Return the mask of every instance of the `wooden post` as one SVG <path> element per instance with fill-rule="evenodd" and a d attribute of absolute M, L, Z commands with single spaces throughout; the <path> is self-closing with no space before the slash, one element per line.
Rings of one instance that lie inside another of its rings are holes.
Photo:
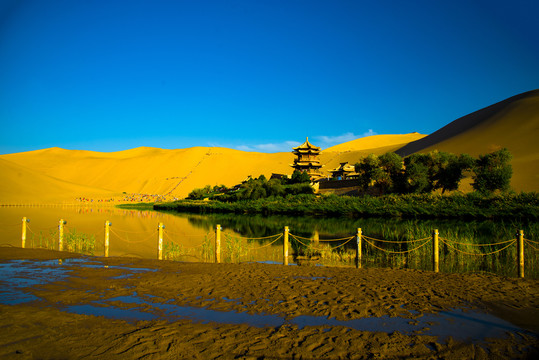
<path fill-rule="evenodd" d="M 158 225 L 158 260 L 162 260 L 163 238 L 163 233 L 164 225 L 161 221 Z"/>
<path fill-rule="evenodd" d="M 27 231 L 27 223 L 30 220 L 25 217 L 23 217 L 22 220 L 22 248 L 25 248 L 26 237 Z"/>
<path fill-rule="evenodd" d="M 284 230 L 283 250 L 283 265 L 288 265 L 288 252 L 289 232 L 289 227 L 285 225 Z"/>
<path fill-rule="evenodd" d="M 519 230 L 518 234 L 517 235 L 517 243 L 518 263 L 518 275 L 520 278 L 524 278 L 524 234 L 523 230 Z"/>
<path fill-rule="evenodd" d="M 109 256 L 109 241 L 110 237 L 109 233 L 110 227 L 112 224 L 107 220 L 105 223 L 105 229 L 104 248 L 104 256 L 107 257 Z"/>
<path fill-rule="evenodd" d="M 63 251 L 63 244 L 64 230 L 64 226 L 67 222 L 62 219 L 60 219 L 59 224 L 59 231 L 58 229 L 59 236 L 59 240 L 58 247 L 59 251 Z"/>
<path fill-rule="evenodd" d="M 215 236 L 215 263 L 220 263 L 221 261 L 221 231 L 222 229 L 219 223 L 216 225 Z"/>
<path fill-rule="evenodd" d="M 438 237 L 439 233 L 437 228 L 433 232 L 433 271 L 435 272 L 439 272 L 439 242 Z"/>
<path fill-rule="evenodd" d="M 357 230 L 356 243 L 357 241 L 356 256 L 356 268 L 358 268 L 358 269 L 362 267 L 361 260 L 362 262 L 362 230 L 363 229 L 359 228 Z"/>

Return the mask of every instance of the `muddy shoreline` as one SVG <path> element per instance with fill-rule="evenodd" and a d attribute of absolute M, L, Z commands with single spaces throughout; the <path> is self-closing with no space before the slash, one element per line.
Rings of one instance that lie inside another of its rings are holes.
<path fill-rule="evenodd" d="M 533 358 L 538 353 L 539 315 L 539 281 L 480 274 L 446 274 L 415 270 L 365 269 L 271 265 L 250 263 L 226 264 L 184 263 L 133 258 L 82 257 L 77 254 L 63 252 L 2 247 L 0 251 L 0 265 L 10 264 L 17 272 L 26 265 L 30 270 L 17 274 L 27 286 L 17 288 L 30 300 L 0 304 L 0 357 L 11 359 L 175 359 L 179 358 L 194 359 L 291 359 L 445 358 L 450 359 Z M 521 329 L 479 340 L 460 338 L 456 334 L 445 336 L 434 335 L 444 324 L 422 323 L 426 318 L 456 310 L 464 318 L 475 312 L 493 315 Z M 365 319 L 381 319 L 390 324 L 370 331 L 360 330 L 346 324 L 360 324 Z M 11 279 L 1 281 L 0 299 L 6 298 Z M 256 325 L 226 318 L 235 314 L 245 319 L 256 319 Z M 198 319 L 197 315 L 185 316 L 179 310 L 199 314 L 202 310 L 210 319 Z M 319 324 L 299 323 L 299 319 L 318 319 Z M 36 281 L 38 272 L 48 281 Z M 404 327 L 391 328 L 395 320 Z M 54 278 L 59 271 L 64 277 Z"/>

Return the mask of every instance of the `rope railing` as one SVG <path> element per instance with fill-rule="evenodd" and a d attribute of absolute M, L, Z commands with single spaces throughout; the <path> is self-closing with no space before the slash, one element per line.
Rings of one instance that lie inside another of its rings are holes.
<path fill-rule="evenodd" d="M 481 256 L 485 256 L 494 254 L 502 251 L 506 249 L 510 246 L 514 244 L 517 240 L 515 239 L 509 241 L 510 243 L 504 247 L 500 249 L 487 253 L 473 253 L 464 251 L 457 248 L 451 245 L 450 241 L 446 239 L 440 237 L 440 240 L 449 247 L 453 249 L 458 252 L 468 255 Z M 506 243 L 508 242 L 504 242 L 502 243 Z"/>
<path fill-rule="evenodd" d="M 495 243 L 483 244 L 466 243 L 456 242 L 456 241 L 445 238 L 444 239 L 444 240 L 452 243 L 453 244 L 461 245 L 466 246 L 475 246 L 479 247 L 488 246 L 493 246 L 497 245 L 506 244 L 510 242 L 514 242 L 515 240 L 514 238 L 512 239 L 507 240 Z"/>
<path fill-rule="evenodd" d="M 539 248 L 537 248 L 533 245 L 531 244 L 537 244 L 537 242 L 534 242 L 530 240 L 526 239 L 525 240 L 526 244 L 530 247 L 536 251 L 539 251 Z"/>
<path fill-rule="evenodd" d="M 421 240 L 426 240 L 424 243 L 412 249 L 410 249 L 403 251 L 399 251 L 387 250 L 380 247 L 376 245 L 372 242 L 367 239 L 367 237 L 363 236 L 362 237 L 366 243 L 377 249 L 388 253 L 397 254 L 403 254 L 412 252 L 417 250 L 421 248 L 427 244 L 431 242 L 431 238 L 426 238 Z M 406 244 L 402 242 L 401 242 L 401 244 Z"/>
<path fill-rule="evenodd" d="M 154 232 L 153 230 L 147 231 L 132 231 L 128 230 L 120 229 L 116 227 L 114 227 L 114 230 L 117 231 L 125 233 L 138 234 L 142 234 L 152 232 L 152 233 Z"/>
<path fill-rule="evenodd" d="M 240 235 L 233 235 L 225 234 L 225 236 L 241 239 L 246 240 L 261 240 L 270 239 L 276 237 L 282 236 L 282 233 L 272 235 L 263 237 L 255 237 L 257 238 L 251 237 L 244 237 Z"/>
<path fill-rule="evenodd" d="M 237 261 L 248 253 L 272 246 L 282 239 L 283 257 L 283 264 L 288 266 L 289 249 L 290 241 L 299 245 L 292 250 L 299 252 L 298 259 L 303 251 L 301 245 L 308 251 L 320 251 L 323 257 L 334 251 L 345 246 L 355 239 L 354 245 L 347 248 L 345 252 L 340 251 L 334 254 L 329 254 L 331 259 L 341 255 L 349 261 L 352 257 L 350 249 L 356 250 L 356 268 L 361 268 L 362 249 L 368 246 L 383 252 L 396 255 L 412 253 L 432 243 L 429 248 L 432 252 L 433 272 L 439 272 L 440 249 L 446 249 L 442 256 L 447 256 L 447 249 L 470 256 L 487 256 L 499 253 L 516 244 L 516 259 L 519 277 L 524 277 L 524 263 L 530 261 L 534 267 L 533 262 L 537 259 L 535 253 L 526 253 L 526 248 L 539 252 L 539 241 L 524 238 L 524 231 L 520 229 L 514 238 L 490 243 L 480 243 L 464 242 L 439 236 L 438 229 L 433 230 L 432 237 L 409 239 L 405 237 L 400 240 L 379 239 L 364 235 L 361 228 L 357 228 L 357 235 L 331 239 L 318 239 L 316 232 L 314 237 L 308 238 L 291 233 L 286 225 L 282 233 L 260 237 L 249 237 L 227 233 L 221 233 L 222 229 L 220 225 L 215 225 L 215 232 L 209 232 L 204 235 L 190 235 L 167 231 L 161 221 L 155 231 L 134 231 L 112 227 L 109 221 L 105 222 L 104 236 L 96 236 L 100 239 L 96 244 L 94 235 L 89 236 L 94 240 L 88 241 L 88 234 L 77 233 L 75 228 L 66 226 L 67 222 L 60 218 L 59 225 L 35 231 L 28 223 L 28 219 L 23 217 L 22 228 L 22 246 L 41 247 L 42 243 L 48 248 L 58 246 L 58 250 L 77 251 L 91 245 L 91 252 L 103 243 L 104 257 L 108 256 L 110 233 L 118 240 L 131 244 L 145 243 L 157 241 L 157 258 L 160 260 L 167 257 L 190 256 L 198 259 L 198 249 L 202 248 L 201 256 L 207 261 L 221 262 L 221 253 L 226 254 L 227 261 Z M 187 238 L 205 238 L 199 245 L 185 246 L 181 240 Z M 249 241 L 260 241 L 260 246 L 250 246 Z M 129 234 L 136 234 L 137 241 L 129 239 Z M 163 238 L 170 242 L 163 247 Z M 394 245 L 385 248 L 380 244 L 390 244 Z M 221 235 L 226 241 L 222 248 Z M 0 244 L 0 246 L 8 246 L 11 244 Z M 27 242 L 27 234 L 31 235 Z M 139 236 L 144 233 L 148 236 Z"/>
<path fill-rule="evenodd" d="M 334 239 L 316 239 L 303 237 L 296 235 L 290 234 L 290 235 L 295 237 L 296 238 L 305 240 L 309 241 L 324 242 L 335 242 L 340 241 L 347 240 L 351 237 L 338 238 Z"/>
<path fill-rule="evenodd" d="M 145 238 L 141 240 L 132 240 L 126 239 L 116 232 L 116 230 L 111 227 L 110 230 L 111 233 L 115 235 L 118 239 L 123 241 L 127 243 L 133 244 L 142 243 L 147 241 L 151 238 L 156 236 L 156 235 L 155 231 Z"/>
<path fill-rule="evenodd" d="M 201 235 L 192 235 L 182 234 L 175 232 L 173 232 L 167 229 L 167 231 L 166 231 L 168 234 L 184 238 L 205 238 L 213 236 L 213 232 L 210 232 L 210 231 L 205 234 Z"/>
<path fill-rule="evenodd" d="M 423 241 L 429 239 L 431 239 L 431 237 L 427 237 L 419 239 L 409 240 L 387 240 L 374 238 L 363 235 L 362 234 L 362 238 L 366 240 L 388 243 L 403 244 L 418 242 Z"/>
<path fill-rule="evenodd" d="M 188 249 L 194 249 L 202 247 L 204 244 L 205 243 L 198 244 L 200 245 L 191 246 L 189 247 L 179 243 L 171 237 L 170 236 L 168 233 L 169 232 L 164 232 L 164 234 L 165 238 L 166 238 L 173 243 L 183 248 Z"/>
<path fill-rule="evenodd" d="M 247 247 L 246 251 L 252 251 L 261 249 L 272 245 L 282 238 L 283 236 L 283 234 L 277 234 L 270 237 L 277 236 L 274 240 L 269 243 L 260 246 L 254 247 Z M 225 238 L 228 240 L 232 240 L 232 236 L 225 234 Z M 245 239 L 262 239 L 260 238 L 242 238 Z M 267 238 L 269 237 L 265 237 L 263 238 Z"/>
<path fill-rule="evenodd" d="M 289 234 L 292 239 L 305 246 L 311 248 L 309 249 L 320 251 L 332 251 L 338 248 L 342 247 L 356 237 L 352 236 L 347 238 L 339 239 L 342 241 L 347 240 L 341 244 L 334 247 L 326 248 L 319 248 L 308 245 L 301 241 L 296 235 L 290 234 Z"/>

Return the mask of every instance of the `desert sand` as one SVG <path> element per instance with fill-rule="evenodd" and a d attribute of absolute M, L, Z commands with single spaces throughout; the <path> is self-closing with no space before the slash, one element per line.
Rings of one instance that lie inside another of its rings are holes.
<path fill-rule="evenodd" d="M 120 198 L 123 192 L 131 194 L 135 193 L 169 195 L 184 198 L 195 188 L 218 185 L 233 186 L 251 176 L 257 177 L 262 174 L 269 178 L 272 173 L 292 174 L 293 153 L 267 153 L 247 152 L 223 148 L 200 147 L 172 150 L 142 147 L 129 150 L 109 153 L 69 150 L 54 148 L 0 156 L 0 172 L 7 175 L 1 179 L 0 204 L 65 201 L 81 197 L 107 198 L 111 197 Z M 375 136 L 340 145 L 323 153 L 321 159 L 327 169 L 332 169 L 344 161 L 354 162 L 371 152 L 384 153 L 378 149 L 396 149 L 409 142 L 425 135 L 416 134 L 400 135 Z"/>
<path fill-rule="evenodd" d="M 63 203 L 79 198 L 122 200 L 122 193 L 138 194 L 167 195 L 167 199 L 186 197 L 194 188 L 219 185 L 233 186 L 251 176 L 278 174 L 292 174 L 293 152 L 269 153 L 248 152 L 216 147 L 199 147 L 171 150 L 141 147 L 128 150 L 110 153 L 54 148 L 12 154 L 0 155 L 0 204 Z M 416 133 L 397 135 L 378 135 L 357 139 L 322 150 L 320 159 L 326 174 L 343 162 L 356 163 L 363 157 L 371 153 L 380 155 L 389 151 L 396 151 L 404 155 L 419 151 L 441 150 L 456 153 L 467 153 L 475 156 L 506 147 L 512 152 L 514 173 L 511 185 L 515 191 L 539 191 L 539 147 L 536 139 L 539 135 L 539 89 L 515 96 L 456 120 L 428 136 Z"/>
<path fill-rule="evenodd" d="M 0 357 L 7 359 L 174 359 L 393 359 L 406 358 L 429 359 L 507 359 L 532 358 L 537 355 L 539 323 L 539 284 L 537 280 L 506 278 L 484 274 L 445 274 L 414 270 L 366 269 L 269 265 L 252 263 L 234 264 L 185 263 L 129 258 L 81 257 L 71 253 L 3 247 L 0 251 L 0 266 L 13 271 L 30 267 L 32 271 L 18 273 L 19 290 L 26 298 L 11 305 L 0 305 Z M 485 326 L 478 339 L 459 338 L 473 325 L 459 327 L 459 321 L 472 319 L 471 324 Z M 473 320 L 474 314 L 493 314 L 510 322 L 501 325 L 485 319 Z M 439 318 L 440 314 L 451 311 L 458 315 L 450 320 Z M 1 291 L 9 291 L 9 278 L 5 280 Z"/>

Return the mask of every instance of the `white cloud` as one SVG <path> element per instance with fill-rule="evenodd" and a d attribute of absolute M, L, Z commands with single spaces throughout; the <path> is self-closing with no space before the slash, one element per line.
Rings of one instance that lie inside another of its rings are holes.
<path fill-rule="evenodd" d="M 348 132 L 341 135 L 333 136 L 319 136 L 313 137 L 317 140 L 321 142 L 321 144 L 315 144 L 324 148 L 331 147 L 331 146 L 343 143 L 364 137 L 376 135 L 377 133 L 370 129 L 362 134 L 357 135 L 351 132 Z"/>
<path fill-rule="evenodd" d="M 270 153 L 277 152 L 287 152 L 292 151 L 292 148 L 297 146 L 301 144 L 301 143 L 294 141 L 285 141 L 280 143 L 270 143 L 250 145 L 239 145 L 234 147 L 238 150 L 245 151 L 253 151 Z"/>

